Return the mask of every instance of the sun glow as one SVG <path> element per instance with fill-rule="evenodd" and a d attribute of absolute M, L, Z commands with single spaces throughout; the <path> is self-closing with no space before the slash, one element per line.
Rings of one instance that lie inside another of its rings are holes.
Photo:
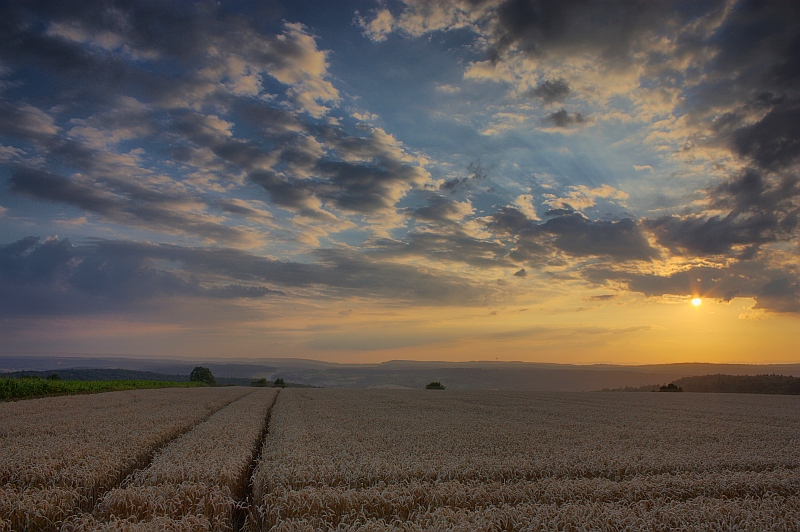
<path fill-rule="evenodd" d="M 696 306 L 700 306 L 702 302 L 701 298 L 697 297 L 691 300 L 692 305 Z"/>

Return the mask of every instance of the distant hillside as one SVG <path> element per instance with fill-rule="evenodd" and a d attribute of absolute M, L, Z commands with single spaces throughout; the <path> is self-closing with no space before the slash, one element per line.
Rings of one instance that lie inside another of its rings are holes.
<path fill-rule="evenodd" d="M 591 365 L 575 365 L 543 363 L 483 361 L 468 362 L 416 361 L 397 360 L 374 364 L 343 364 L 301 359 L 262 358 L 258 359 L 206 360 L 137 358 L 133 355 L 114 357 L 33 354 L 29 355 L 0 355 L 0 371 L 37 371 L 43 378 L 54 372 L 65 379 L 70 377 L 64 371 L 103 369 L 113 371 L 117 368 L 138 372 L 156 373 L 167 379 L 186 378 L 196 365 L 208 366 L 219 383 L 249 385 L 253 380 L 283 378 L 286 382 L 330 388 L 404 388 L 423 389 L 431 381 L 439 381 L 449 390 L 569 391 L 574 392 L 598 390 L 604 388 L 638 388 L 656 383 L 655 387 L 687 377 L 710 374 L 743 375 L 778 374 L 800 377 L 800 364 L 782 364 L 764 365 L 692 363 L 625 366 L 603 364 Z M 132 373 L 130 378 L 141 378 Z M 101 377 L 92 376 L 84 378 L 96 379 Z"/>
<path fill-rule="evenodd" d="M 716 374 L 708 375 L 684 377 L 671 382 L 676 386 L 687 392 L 706 393 L 742 393 L 765 394 L 800 395 L 800 378 L 791 376 L 770 374 L 756 375 L 751 376 L 743 375 L 735 375 Z M 658 391 L 661 387 L 658 383 L 636 387 L 629 386 L 611 389 L 607 388 L 600 391 L 607 392 L 643 392 Z"/>
<path fill-rule="evenodd" d="M 710 375 L 687 377 L 676 380 L 674 384 L 687 392 L 734 393 L 775 394 L 792 395 L 800 395 L 800 378 L 782 375 L 760 375 L 750 376 L 717 374 Z"/>

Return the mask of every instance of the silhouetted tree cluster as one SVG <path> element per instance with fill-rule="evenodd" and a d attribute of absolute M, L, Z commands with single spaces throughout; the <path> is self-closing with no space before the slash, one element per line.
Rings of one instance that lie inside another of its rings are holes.
<path fill-rule="evenodd" d="M 679 385 L 689 392 L 743 393 L 773 394 L 800 395 L 800 378 L 791 376 L 773 374 L 769 375 L 757 375 L 753 376 L 716 374 L 712 375 L 686 377 L 675 381 L 675 384 Z"/>
<path fill-rule="evenodd" d="M 426 389 L 444 390 L 446 388 L 445 387 L 442 383 L 438 381 L 434 381 L 426 385 Z"/>
<path fill-rule="evenodd" d="M 660 392 L 682 392 L 684 388 L 677 386 L 673 383 L 671 383 L 667 385 L 662 385 L 659 389 Z"/>
<path fill-rule="evenodd" d="M 215 378 L 210 369 L 205 367 L 197 366 L 191 371 L 190 376 L 190 382 L 202 382 L 206 384 L 212 385 L 216 384 Z"/>
<path fill-rule="evenodd" d="M 273 387 L 279 387 L 284 388 L 287 386 L 286 385 L 283 378 L 279 378 L 275 380 L 273 384 Z"/>

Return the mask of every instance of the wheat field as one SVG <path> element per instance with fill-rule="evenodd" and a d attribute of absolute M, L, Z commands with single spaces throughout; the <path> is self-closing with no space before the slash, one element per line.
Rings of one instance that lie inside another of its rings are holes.
<path fill-rule="evenodd" d="M 91 509 L 96 499 L 135 470 L 148 464 L 158 448 L 221 408 L 249 393 L 250 388 L 208 388 L 141 390 L 47 398 L 0 404 L 0 527 L 22 530 L 46 530 L 55 528 L 67 517 L 79 511 Z"/>
<path fill-rule="evenodd" d="M 254 473 L 254 502 L 250 509 L 250 530 L 787 530 L 797 532 L 800 518 L 800 402 L 795 397 L 675 394 L 563 394 L 309 390 L 288 390 L 278 400 L 260 462 Z"/>
<path fill-rule="evenodd" d="M 231 388 L 153 390 L 52 398 L 0 404 L 0 530 L 168 530 L 251 531 L 506 530 L 797 531 L 800 524 L 800 398 L 791 396 L 633 393 L 624 394 L 292 389 Z"/>

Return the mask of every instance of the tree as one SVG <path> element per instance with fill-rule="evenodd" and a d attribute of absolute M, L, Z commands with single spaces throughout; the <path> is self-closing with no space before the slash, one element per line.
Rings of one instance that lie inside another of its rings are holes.
<path fill-rule="evenodd" d="M 669 383 L 671 384 L 661 386 L 659 389 L 660 392 L 682 392 L 683 390 L 682 388 L 677 386 L 673 383 Z"/>
<path fill-rule="evenodd" d="M 212 385 L 216 384 L 215 379 L 210 369 L 205 367 L 197 366 L 192 371 L 190 374 L 190 382 L 202 382 L 209 385 Z"/>
<path fill-rule="evenodd" d="M 279 378 L 275 380 L 273 384 L 273 387 L 280 387 L 284 388 L 286 385 L 283 378 Z"/>
<path fill-rule="evenodd" d="M 446 388 L 445 387 L 442 383 L 438 381 L 434 381 L 426 385 L 426 389 L 444 390 Z"/>

